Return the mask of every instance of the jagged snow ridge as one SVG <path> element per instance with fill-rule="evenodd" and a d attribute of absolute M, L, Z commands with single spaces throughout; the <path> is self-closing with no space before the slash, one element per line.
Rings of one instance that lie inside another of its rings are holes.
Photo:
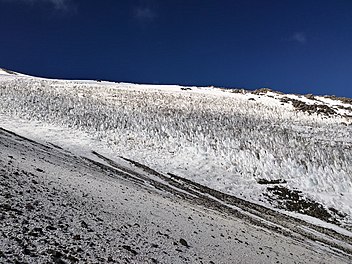
<path fill-rule="evenodd" d="M 191 91 L 183 91 L 177 86 L 156 87 L 118 83 L 107 83 L 49 80 L 34 78 L 15 78 L 3 80 L 0 84 L 0 113 L 32 120 L 37 120 L 87 132 L 95 138 L 105 143 L 119 155 L 126 156 L 145 163 L 165 172 L 171 172 L 194 180 L 220 190 L 255 201 L 265 202 L 259 197 L 264 187 L 257 185 L 255 180 L 260 178 L 271 179 L 285 179 L 290 187 L 299 189 L 327 206 L 332 206 L 352 216 L 352 171 L 351 138 L 352 126 L 345 126 L 350 120 L 340 116 L 329 118 L 314 114 L 310 115 L 295 111 L 289 106 L 282 106 L 278 99 L 255 95 L 239 94 L 224 92 L 219 89 L 205 89 L 195 88 Z M 254 98 L 258 101 L 251 101 L 247 98 Z"/>

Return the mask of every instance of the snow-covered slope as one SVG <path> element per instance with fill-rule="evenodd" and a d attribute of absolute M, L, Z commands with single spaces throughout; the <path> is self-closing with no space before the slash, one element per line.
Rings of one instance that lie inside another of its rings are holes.
<path fill-rule="evenodd" d="M 352 103 L 350 99 L 307 95 L 288 95 L 264 89 L 253 92 L 235 89 L 230 90 L 210 87 L 185 87 L 173 85 L 146 85 L 92 81 L 53 80 L 15 75 L 0 75 L 0 122 L 1 126 L 37 139 L 49 141 L 85 155 L 91 155 L 90 150 L 97 150 L 111 158 L 122 156 L 132 159 L 165 173 L 169 173 L 187 178 L 220 191 L 240 197 L 306 219 L 307 214 L 329 223 L 349 229 L 352 223 L 352 117 Z M 317 221 L 310 217 L 308 221 Z"/>
<path fill-rule="evenodd" d="M 97 153 L 99 162 L 79 157 L 52 144 L 41 144 L 0 128 L 0 263 L 175 263 L 349 263 L 352 258 L 352 245 L 348 245 L 351 239 L 301 222 L 266 209 L 248 203 L 222 198 L 221 194 L 202 188 L 203 192 L 196 191 L 194 184 L 181 179 L 167 178 L 150 169 L 136 165 L 132 166 L 125 161 L 123 165 L 115 163 Z M 263 212 L 255 216 L 248 213 L 256 208 Z M 274 224 L 267 220 L 274 215 Z M 240 212 L 235 204 L 244 208 Z"/>
<path fill-rule="evenodd" d="M 6 76 L 11 75 L 16 75 L 16 73 L 5 69 L 0 68 L 0 75 L 8 75 Z"/>

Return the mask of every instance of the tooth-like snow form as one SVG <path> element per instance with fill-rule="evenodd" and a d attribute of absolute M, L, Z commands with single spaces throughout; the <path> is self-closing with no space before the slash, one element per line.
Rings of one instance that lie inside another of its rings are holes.
<path fill-rule="evenodd" d="M 51 80 L 35 78 L 13 78 L 0 81 L 0 114 L 45 122 L 87 132 L 96 139 L 106 144 L 119 155 L 126 156 L 150 165 L 165 172 L 170 172 L 189 178 L 217 189 L 253 200 L 260 201 L 260 195 L 264 187 L 256 184 L 256 179 L 285 179 L 289 187 L 298 189 L 327 206 L 331 206 L 352 216 L 352 131 L 351 120 L 344 116 L 327 117 L 295 111 L 290 105 L 281 105 L 278 98 L 279 94 L 263 99 L 263 96 L 225 92 L 219 89 L 208 90 L 199 88 L 183 91 L 179 87 L 154 89 L 148 86 L 118 83 L 107 83 Z M 256 100 L 248 100 L 250 96 Z"/>

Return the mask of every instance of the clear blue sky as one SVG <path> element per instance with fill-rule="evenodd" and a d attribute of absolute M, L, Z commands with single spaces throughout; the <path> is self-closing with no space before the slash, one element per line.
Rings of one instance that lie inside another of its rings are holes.
<path fill-rule="evenodd" d="M 270 87 L 284 92 L 326 94 L 352 97 L 352 0 L 99 0 L 0 0 L 0 67 L 39 76 L 60 78 L 97 79 L 144 83 L 207 85 L 249 88 Z"/>

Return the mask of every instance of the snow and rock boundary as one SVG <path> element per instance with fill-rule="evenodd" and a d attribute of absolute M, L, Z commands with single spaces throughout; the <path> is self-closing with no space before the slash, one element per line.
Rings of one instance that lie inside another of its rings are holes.
<path fill-rule="evenodd" d="M 95 152 L 94 156 L 100 161 L 79 157 L 60 147 L 27 139 L 10 131 L 0 129 L 1 168 L 0 173 L 0 200 L 1 214 L 0 261 L 8 263 L 24 262 L 33 263 L 55 262 L 64 263 L 90 262 L 149 263 L 221 262 L 282 263 L 306 262 L 313 263 L 348 263 L 352 258 L 351 241 L 348 237 L 326 230 L 320 233 L 323 229 L 308 225 L 301 221 L 271 212 L 272 220 L 259 218 L 268 215 L 268 209 L 260 215 L 252 215 L 254 207 L 245 201 L 240 210 L 237 198 L 225 195 L 198 184 L 173 175 L 167 177 L 148 167 L 137 162 L 122 159 L 119 163 Z"/>
<path fill-rule="evenodd" d="M 24 76 L 0 77 L 0 118 L 2 126 L 17 132 L 27 134 L 40 139 L 46 139 L 60 146 L 71 145 L 67 142 L 75 135 L 81 135 L 75 142 L 75 151 L 96 149 L 99 153 L 105 152 L 111 157 L 121 155 L 156 169 L 164 174 L 171 173 L 228 194 L 265 206 L 288 211 L 290 206 L 282 206 L 266 194 L 278 194 L 257 181 L 264 180 L 271 182 L 281 179 L 280 186 L 294 192 L 300 192 L 306 201 L 313 201 L 319 204 L 333 216 L 340 226 L 349 229 L 352 223 L 352 175 L 351 135 L 352 131 L 349 101 L 315 96 L 286 95 L 265 89 L 250 93 L 206 87 L 192 87 L 153 85 L 144 85 L 90 81 L 53 80 Z M 314 111 L 324 104 L 335 112 L 327 110 Z M 297 213 L 304 214 L 305 208 L 299 208 Z"/>

